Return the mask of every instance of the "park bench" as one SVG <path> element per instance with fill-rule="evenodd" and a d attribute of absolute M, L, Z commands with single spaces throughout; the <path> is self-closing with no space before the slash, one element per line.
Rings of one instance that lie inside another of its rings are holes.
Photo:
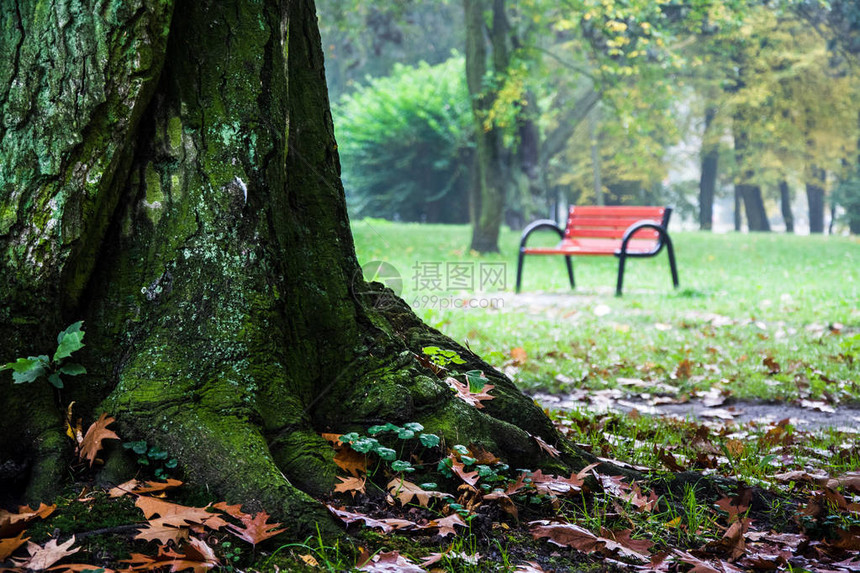
<path fill-rule="evenodd" d="M 640 258 L 657 256 L 666 246 L 674 287 L 679 286 L 678 276 L 672 243 L 668 233 L 668 224 L 672 211 L 670 207 L 636 206 L 572 206 L 569 211 L 567 223 L 564 229 L 549 219 L 535 221 L 525 228 L 521 239 L 517 269 L 516 292 L 520 292 L 524 255 L 564 255 L 571 287 L 576 287 L 571 256 L 590 256 L 613 255 L 619 258 L 619 264 L 616 293 L 619 297 L 622 293 L 623 278 L 626 258 Z M 562 242 L 553 247 L 526 247 L 527 239 L 534 231 L 549 229 L 559 233 Z"/>

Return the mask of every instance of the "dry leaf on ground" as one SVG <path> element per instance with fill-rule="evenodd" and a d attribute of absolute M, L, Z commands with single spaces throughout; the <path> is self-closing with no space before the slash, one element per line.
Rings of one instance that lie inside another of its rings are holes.
<path fill-rule="evenodd" d="M 260 542 L 275 536 L 287 530 L 285 529 L 277 529 L 282 523 L 267 523 L 270 516 L 266 511 L 260 511 L 252 517 L 250 515 L 244 514 L 239 518 L 243 525 L 242 527 L 231 524 L 227 524 L 227 529 L 236 536 L 250 543 L 254 546 Z"/>
<path fill-rule="evenodd" d="M 427 507 L 431 498 L 436 498 L 441 499 L 453 497 L 451 494 L 435 491 L 424 490 L 418 485 L 408 481 L 397 478 L 390 480 L 387 486 L 389 492 L 392 496 L 400 501 L 402 505 L 409 504 L 414 497 L 420 506 Z"/>
<path fill-rule="evenodd" d="M 30 557 L 25 558 L 13 559 L 12 562 L 23 569 L 34 571 L 41 571 L 47 569 L 65 557 L 75 553 L 81 549 L 79 548 L 70 549 L 75 542 L 74 536 L 64 543 L 58 544 L 56 539 L 49 540 L 43 547 L 28 541 L 27 548 Z"/>
<path fill-rule="evenodd" d="M 102 442 L 107 439 L 120 439 L 118 435 L 107 427 L 115 421 L 115 418 L 109 416 L 105 413 L 102 413 L 98 420 L 89 427 L 80 445 L 79 458 L 82 460 L 86 459 L 91 467 L 96 459 L 97 454 L 102 448 Z"/>
<path fill-rule="evenodd" d="M 56 509 L 56 505 L 49 506 L 43 503 L 34 511 L 28 506 L 19 506 L 17 514 L 4 510 L 0 509 L 0 538 L 12 537 L 25 529 L 28 523 L 38 518 L 46 519 Z"/>

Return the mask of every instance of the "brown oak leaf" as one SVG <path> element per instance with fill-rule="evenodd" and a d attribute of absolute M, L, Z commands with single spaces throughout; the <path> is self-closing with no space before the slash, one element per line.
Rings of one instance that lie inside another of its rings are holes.
<path fill-rule="evenodd" d="M 591 553 L 603 550 L 606 546 L 606 541 L 593 534 L 588 530 L 574 524 L 562 523 L 553 523 L 543 520 L 532 522 L 530 531 L 535 539 L 546 538 L 552 543 L 561 546 L 574 548 L 585 553 Z"/>
<path fill-rule="evenodd" d="M 188 528 L 176 527 L 166 524 L 161 518 L 148 522 L 146 527 L 140 529 L 138 534 L 133 538 L 148 541 L 158 541 L 162 544 L 167 544 L 170 540 L 178 545 L 181 540 L 188 538 Z"/>
<path fill-rule="evenodd" d="M 359 477 L 360 473 L 367 474 L 367 459 L 366 455 L 354 451 L 346 445 L 338 450 L 333 460 L 338 466 L 348 472 L 355 477 Z"/>
<path fill-rule="evenodd" d="M 535 435 L 530 435 L 536 441 L 540 448 L 542 450 L 552 457 L 556 458 L 560 456 L 560 451 L 556 448 L 545 441 L 540 437 Z"/>
<path fill-rule="evenodd" d="M 81 460 L 85 459 L 89 461 L 89 465 L 92 466 L 96 458 L 97 453 L 102 449 L 102 442 L 107 439 L 120 439 L 118 435 L 107 427 L 115 421 L 115 418 L 109 416 L 105 413 L 102 413 L 98 420 L 89 427 L 80 445 L 80 450 L 78 455 Z"/>
<path fill-rule="evenodd" d="M 244 514 L 239 518 L 243 526 L 241 527 L 228 523 L 227 528 L 231 533 L 253 545 L 286 531 L 286 529 L 277 529 L 282 523 L 267 523 L 270 516 L 266 511 L 261 511 L 252 516 Z"/>
<path fill-rule="evenodd" d="M 455 526 L 467 527 L 467 525 L 459 514 L 454 513 L 441 519 L 431 521 L 428 525 L 431 527 L 438 527 L 439 529 L 438 534 L 442 537 L 456 534 Z"/>
<path fill-rule="evenodd" d="M 417 501 L 422 507 L 427 507 L 431 498 L 436 498 L 440 499 L 453 497 L 451 494 L 435 491 L 424 490 L 418 485 L 408 481 L 397 478 L 393 478 L 387 486 L 389 492 L 394 498 L 399 500 L 404 506 L 411 502 L 414 497 Z"/>
<path fill-rule="evenodd" d="M 424 573 L 424 569 L 405 558 L 396 551 L 385 553 L 380 553 L 374 556 L 368 561 L 359 567 L 357 570 L 372 573 Z"/>
<path fill-rule="evenodd" d="M 466 483 L 473 486 L 476 484 L 479 479 L 479 475 L 477 471 L 467 472 L 465 466 L 457 457 L 455 454 L 451 453 L 448 458 L 451 462 L 451 470 Z"/>
<path fill-rule="evenodd" d="M 354 497 L 356 493 L 366 493 L 365 485 L 366 483 L 366 478 L 349 477 L 347 478 L 337 476 L 341 483 L 335 485 L 334 491 L 340 493 L 349 493 Z"/>
<path fill-rule="evenodd" d="M 48 506 L 42 502 L 37 510 L 33 510 L 28 506 L 19 506 L 17 514 L 4 510 L 0 509 L 0 538 L 12 537 L 25 529 L 28 523 L 38 518 L 46 519 L 56 508 L 56 505 Z"/>
<path fill-rule="evenodd" d="M 150 519 L 155 515 L 159 515 L 161 524 L 182 527 L 198 523 L 216 531 L 228 523 L 218 515 L 210 512 L 205 508 L 188 507 L 164 501 L 156 498 L 141 495 L 134 504 L 143 511 L 146 518 Z"/>
<path fill-rule="evenodd" d="M 417 524 L 411 521 L 399 519 L 384 519 L 378 520 L 363 514 L 350 512 L 327 504 L 327 507 L 331 512 L 345 523 L 349 524 L 357 522 L 361 522 L 368 527 L 381 529 L 384 533 L 388 533 L 397 529 L 413 529 L 418 528 Z"/>
<path fill-rule="evenodd" d="M 444 380 L 449 386 L 457 392 L 457 396 L 465 402 L 479 409 L 485 408 L 481 402 L 494 399 L 495 397 L 487 393 L 495 387 L 489 384 L 484 385 L 480 392 L 472 392 L 468 383 L 463 383 L 452 377 L 449 377 Z"/>
<path fill-rule="evenodd" d="M 56 539 L 51 539 L 43 547 L 29 541 L 27 545 L 27 550 L 30 556 L 26 558 L 12 559 L 12 562 L 23 569 L 34 571 L 41 571 L 47 569 L 66 556 L 76 553 L 80 548 L 70 549 L 74 545 L 75 539 L 73 535 L 66 543 L 58 544 Z"/>
<path fill-rule="evenodd" d="M 23 538 L 24 532 L 22 531 L 15 537 L 4 539 L 0 539 L 0 562 L 4 561 L 19 547 L 28 541 L 29 538 Z"/>

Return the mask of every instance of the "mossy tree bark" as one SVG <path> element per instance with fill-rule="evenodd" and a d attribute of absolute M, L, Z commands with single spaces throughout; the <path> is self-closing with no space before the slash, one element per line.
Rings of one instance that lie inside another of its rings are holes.
<path fill-rule="evenodd" d="M 454 443 L 478 443 L 517 466 L 578 467 L 591 460 L 562 440 L 540 409 L 479 358 L 419 321 L 402 301 L 381 310 L 375 301 L 390 294 L 361 280 L 346 213 L 312 0 L 56 0 L 49 2 L 2 3 L 0 54 L 14 65 L 0 70 L 0 225 L 2 318 L 0 360 L 50 351 L 56 333 L 71 321 L 85 319 L 88 345 L 80 354 L 89 374 L 70 381 L 60 395 L 43 382 L 13 386 L 7 372 L 0 376 L 0 465 L 19 467 L 28 498 L 45 499 L 61 485 L 69 452 L 60 410 L 72 400 L 86 420 L 105 411 L 115 416 L 124 439 L 144 439 L 169 451 L 192 481 L 207 486 L 228 501 L 264 508 L 289 521 L 297 535 L 328 519 L 312 495 L 330 491 L 336 478 L 331 451 L 318 432 L 360 430 L 377 423 L 416 421 Z M 426 344 L 456 349 L 466 360 L 462 370 L 483 369 L 497 389 L 484 411 L 467 406 L 413 357 Z M 530 433 L 562 448 L 561 458 L 547 461 Z M 14 478 L 0 474 L 0 489 L 14 487 Z"/>

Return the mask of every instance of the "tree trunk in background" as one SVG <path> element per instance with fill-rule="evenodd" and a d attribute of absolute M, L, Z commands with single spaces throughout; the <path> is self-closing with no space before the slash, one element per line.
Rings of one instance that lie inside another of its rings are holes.
<path fill-rule="evenodd" d="M 791 209 L 791 195 L 789 186 L 786 180 L 781 180 L 779 184 L 781 212 L 786 226 L 786 233 L 794 233 L 794 218 Z"/>
<path fill-rule="evenodd" d="M 751 182 L 754 173 L 752 169 L 748 167 L 750 161 L 748 143 L 748 135 L 739 119 L 740 113 L 736 117 L 733 125 L 734 145 L 736 161 L 741 171 L 739 181 L 735 183 L 736 201 L 736 231 L 739 226 L 738 221 L 739 217 L 738 202 L 742 202 L 747 219 L 748 230 L 755 232 L 770 232 L 770 227 L 763 201 L 760 186 L 756 185 Z"/>
<path fill-rule="evenodd" d="M 362 431 L 372 424 L 416 422 L 456 443 L 477 443 L 516 466 L 574 468 L 590 458 L 564 441 L 538 406 L 475 355 L 420 322 L 402 301 L 361 279 L 348 222 L 324 78 L 322 55 L 312 0 L 218 1 L 114 0 L 76 5 L 60 26 L 46 4 L 33 0 L 10 12 L 3 3 L 0 46 L 17 46 L 0 73 L 0 246 L 1 362 L 54 349 L 56 333 L 74 320 L 84 319 L 87 346 L 77 357 L 89 370 L 56 395 L 44 380 L 14 386 L 7 372 L 0 374 L 0 463 L 23 468 L 20 480 L 0 483 L 2 492 L 24 491 L 30 500 L 46 499 L 63 484 L 69 450 L 62 413 L 71 400 L 86 422 L 104 411 L 117 417 L 118 432 L 126 440 L 144 440 L 176 456 L 187 478 L 226 500 L 275 513 L 299 537 L 315 530 L 336 531 L 323 507 L 306 494 L 328 493 L 336 480 L 332 452 L 318 432 Z M 494 385 L 496 398 L 480 411 L 455 398 L 447 386 L 413 358 L 429 345 L 455 349 L 466 361 L 461 370 L 482 369 Z M 124 479 L 121 447 L 104 468 L 103 479 Z M 530 433 L 564 450 L 560 460 L 547 460 Z"/>
<path fill-rule="evenodd" d="M 489 7 L 488 0 L 463 0 L 466 29 L 466 67 L 467 83 L 471 99 L 476 132 L 476 176 L 477 186 L 472 188 L 470 194 L 470 208 L 473 231 L 470 248 L 481 253 L 498 252 L 498 238 L 503 217 L 506 197 L 506 178 L 504 174 L 507 168 L 504 162 L 504 149 L 501 131 L 493 125 L 486 128 L 485 121 L 495 99 L 495 92 L 483 84 L 488 71 L 488 54 L 485 39 L 484 11 Z M 496 74 L 503 73 L 508 67 L 507 28 L 504 13 L 504 0 L 492 0 L 493 21 L 489 36 L 492 53 L 492 71 Z"/>
<path fill-rule="evenodd" d="M 589 114 L 589 126 L 590 148 L 593 176 L 593 187 L 596 205 L 600 206 L 604 206 L 604 199 L 601 169 L 597 119 L 596 110 Z"/>
<path fill-rule="evenodd" d="M 716 107 L 708 106 L 705 112 L 705 126 L 702 140 L 700 185 L 699 196 L 699 214 L 700 230 L 712 230 L 713 224 L 713 207 L 718 171 L 719 148 L 717 143 L 710 141 L 713 135 L 712 123 L 716 115 Z"/>
<path fill-rule="evenodd" d="M 815 166 L 812 166 L 810 175 L 806 185 L 806 191 L 809 213 L 809 221 L 810 233 L 820 234 L 824 232 L 825 210 L 825 191 L 824 187 L 826 180 L 826 175 L 825 171 Z"/>
<path fill-rule="evenodd" d="M 733 197 L 734 201 L 733 217 L 734 229 L 737 232 L 741 231 L 742 225 L 742 220 L 741 207 L 742 209 L 740 194 L 736 184 L 734 191 Z"/>

